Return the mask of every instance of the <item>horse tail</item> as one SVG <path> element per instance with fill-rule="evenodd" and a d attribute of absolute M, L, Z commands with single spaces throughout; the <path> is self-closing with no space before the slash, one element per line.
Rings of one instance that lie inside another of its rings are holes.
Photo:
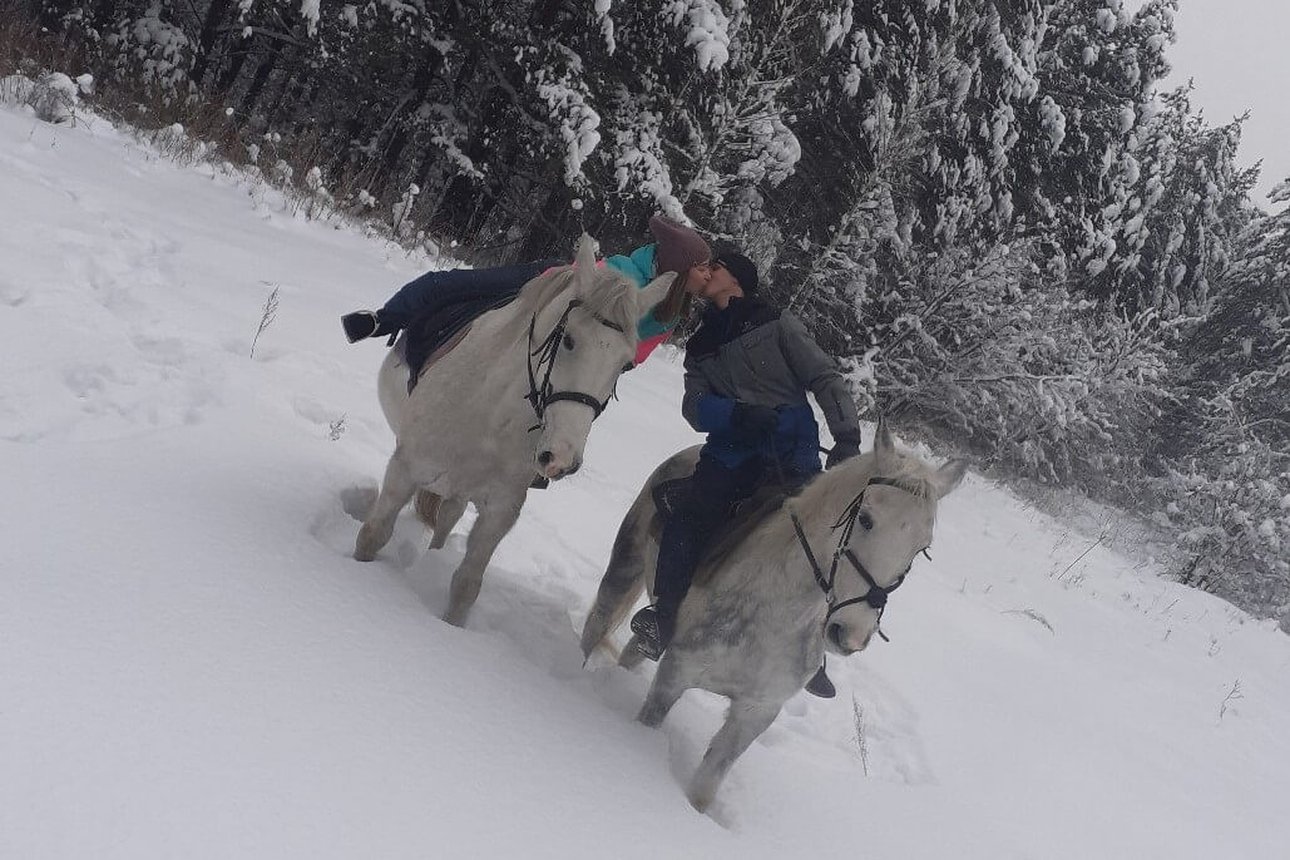
<path fill-rule="evenodd" d="M 429 529 L 435 529 L 440 506 L 443 500 L 440 496 L 425 489 L 419 489 L 414 498 L 414 508 L 417 518 Z"/>
<path fill-rule="evenodd" d="M 638 497 L 624 518 L 616 535 L 609 563 L 600 583 L 595 602 L 588 615 L 581 638 L 581 646 L 585 657 L 589 657 L 623 621 L 645 586 L 647 569 L 647 546 L 655 514 L 653 499 L 647 487 Z"/>

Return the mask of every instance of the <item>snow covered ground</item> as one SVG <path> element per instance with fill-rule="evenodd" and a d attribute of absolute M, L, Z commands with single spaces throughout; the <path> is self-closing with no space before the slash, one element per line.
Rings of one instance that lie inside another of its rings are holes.
<path fill-rule="evenodd" d="M 1290 638 L 1212 598 L 1159 580 L 1152 568 L 1044 515 L 976 475 L 943 503 L 931 561 L 920 560 L 883 620 L 892 641 L 829 667 L 841 694 L 831 702 L 800 695 L 733 769 L 710 817 L 693 812 L 681 791 L 721 717 L 722 700 L 690 692 L 659 732 L 632 722 L 653 669 L 582 668 L 576 641 L 620 516 L 652 465 L 696 438 L 679 418 L 680 366 L 667 355 L 624 377 L 617 401 L 595 427 L 583 471 L 532 500 L 496 557 L 467 631 L 441 623 L 448 574 L 463 551 L 459 535 L 443 552 L 423 554 L 421 528 L 406 514 L 381 560 L 364 566 L 349 559 L 357 524 L 347 512 L 377 480 L 392 445 L 373 391 L 381 344 L 345 344 L 336 317 L 375 304 L 430 263 L 356 232 L 292 217 L 276 193 L 208 166 L 181 168 L 100 120 L 58 128 L 8 108 L 0 111 L 0 685 L 0 858 L 764 857 L 842 855 L 890 858 L 1248 858 L 1285 856 L 1290 844 Z M 279 310 L 249 355 L 266 298 L 277 289 Z"/>

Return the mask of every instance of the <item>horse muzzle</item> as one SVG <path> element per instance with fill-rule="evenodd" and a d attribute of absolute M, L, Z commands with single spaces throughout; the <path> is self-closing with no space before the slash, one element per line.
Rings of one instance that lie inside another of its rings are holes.
<path fill-rule="evenodd" d="M 539 473 L 550 480 L 557 480 L 575 473 L 580 469 L 582 462 L 581 457 L 562 458 L 549 450 L 542 450 L 536 457 Z"/>
<path fill-rule="evenodd" d="M 864 650 L 871 639 L 874 631 L 870 630 L 864 637 L 857 642 L 855 637 L 851 635 L 845 625 L 835 622 L 829 622 L 825 628 L 825 634 L 826 642 L 842 655 L 846 656 Z"/>

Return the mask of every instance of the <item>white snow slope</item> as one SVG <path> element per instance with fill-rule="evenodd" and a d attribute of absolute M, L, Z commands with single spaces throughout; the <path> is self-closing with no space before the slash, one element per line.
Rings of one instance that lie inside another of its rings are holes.
<path fill-rule="evenodd" d="M 653 465 L 696 438 L 679 417 L 681 375 L 675 356 L 661 355 L 622 379 L 620 398 L 595 427 L 582 473 L 532 499 L 497 555 L 466 631 L 438 620 L 463 540 L 426 555 L 421 528 L 405 513 L 390 546 L 373 565 L 349 559 L 357 524 L 345 508 L 377 481 L 393 443 L 376 404 L 374 380 L 382 343 L 345 344 L 336 318 L 352 308 L 374 305 L 429 264 L 376 239 L 289 215 L 277 193 L 218 169 L 180 167 L 98 119 L 56 128 L 15 110 L 0 110 L 0 796 L 0 858 L 711 857 L 858 856 L 888 858 L 1271 858 L 1290 853 L 1290 638 L 1213 598 L 1160 580 L 1153 570 L 1054 520 L 974 475 L 943 504 L 931 561 L 920 560 L 884 618 L 891 641 L 829 666 L 841 694 L 831 702 L 800 695 L 734 768 L 709 817 L 693 812 L 681 791 L 722 715 L 722 700 L 692 691 L 657 732 L 632 721 L 653 669 L 582 668 L 576 640 L 623 511 Z M 249 357 L 264 301 L 277 287 L 281 307 Z"/>

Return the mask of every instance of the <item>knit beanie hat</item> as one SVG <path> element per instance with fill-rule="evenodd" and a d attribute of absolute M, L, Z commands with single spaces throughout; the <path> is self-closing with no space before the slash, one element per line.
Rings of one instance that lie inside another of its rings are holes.
<path fill-rule="evenodd" d="M 714 264 L 726 269 L 735 279 L 746 296 L 751 296 L 756 292 L 759 286 L 759 277 L 757 267 L 749 258 L 733 250 L 722 250 L 714 260 Z"/>
<path fill-rule="evenodd" d="M 656 256 L 656 274 L 671 272 L 684 274 L 690 267 L 708 262 L 711 258 L 711 250 L 706 241 L 693 229 L 663 216 L 655 216 L 650 219 L 649 228 L 657 243 Z"/>

